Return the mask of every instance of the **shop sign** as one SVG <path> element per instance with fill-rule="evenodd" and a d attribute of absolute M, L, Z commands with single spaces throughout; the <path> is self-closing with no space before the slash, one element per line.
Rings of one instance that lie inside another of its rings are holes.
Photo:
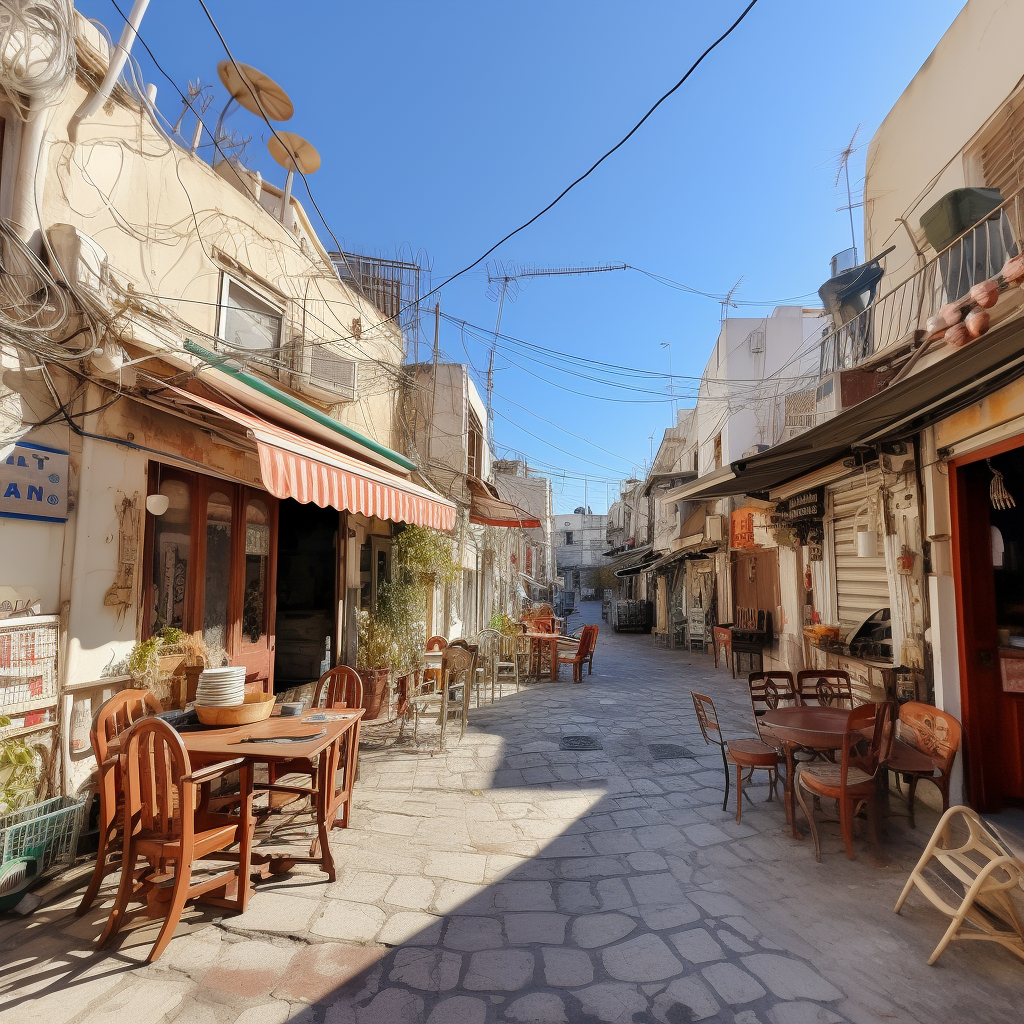
<path fill-rule="evenodd" d="M 68 475 L 69 457 L 67 452 L 26 442 L 21 442 L 0 448 L 0 517 L 61 522 L 68 519 Z"/>
<path fill-rule="evenodd" d="M 759 507 L 748 506 L 732 511 L 730 519 L 730 544 L 731 548 L 746 549 L 764 546 L 764 542 L 767 538 L 768 517 L 766 512 Z"/>

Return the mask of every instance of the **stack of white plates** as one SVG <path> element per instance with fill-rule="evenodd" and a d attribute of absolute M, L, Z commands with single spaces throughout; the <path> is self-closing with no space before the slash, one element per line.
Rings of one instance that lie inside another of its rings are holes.
<path fill-rule="evenodd" d="M 228 667 L 206 669 L 201 674 L 198 681 L 195 704 L 213 707 L 237 706 L 244 703 L 245 695 L 244 687 L 246 670 L 244 666 L 226 666 Z"/>

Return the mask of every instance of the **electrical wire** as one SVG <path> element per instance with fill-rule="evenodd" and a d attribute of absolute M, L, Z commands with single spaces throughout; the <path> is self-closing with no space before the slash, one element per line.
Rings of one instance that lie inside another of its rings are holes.
<path fill-rule="evenodd" d="M 476 267 L 503 244 L 533 224 L 563 199 L 566 195 L 587 178 L 603 163 L 627 142 L 667 99 L 671 97 L 688 79 L 711 52 L 727 39 L 746 17 L 759 0 L 751 0 L 741 13 L 723 33 L 710 44 L 690 66 L 682 77 L 654 103 L 640 119 L 619 141 L 596 160 L 587 170 L 568 185 L 549 203 L 526 221 L 508 233 L 472 262 L 448 277 L 438 285 L 381 322 L 377 326 L 393 321 L 411 306 L 416 305 L 438 292 L 445 286 Z M 240 75 L 244 79 L 222 33 L 207 6 L 205 0 L 198 0 L 233 65 Z M 314 207 L 341 252 L 341 246 L 316 203 L 304 174 L 299 171 Z M 253 95 L 270 130 L 279 138 L 258 97 Z"/>

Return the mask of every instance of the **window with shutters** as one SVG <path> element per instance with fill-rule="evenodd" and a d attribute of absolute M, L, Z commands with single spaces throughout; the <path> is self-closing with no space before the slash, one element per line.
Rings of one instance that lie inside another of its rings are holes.
<path fill-rule="evenodd" d="M 998 188 L 1004 200 L 1024 184 L 1024 92 L 1013 95 L 995 115 L 968 159 L 973 163 L 974 178 L 980 173 L 985 187 Z"/>

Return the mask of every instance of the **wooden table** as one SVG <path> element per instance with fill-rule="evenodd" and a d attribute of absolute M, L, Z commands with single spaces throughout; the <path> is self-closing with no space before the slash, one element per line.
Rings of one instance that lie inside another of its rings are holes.
<path fill-rule="evenodd" d="M 316 760 L 317 786 L 316 813 L 318 836 L 309 856 L 253 855 L 252 865 L 269 868 L 269 873 L 277 873 L 296 863 L 319 863 L 331 882 L 336 878 L 335 864 L 328 840 L 332 827 L 348 827 L 358 752 L 359 727 L 364 708 L 341 711 L 308 711 L 300 718 L 275 716 L 254 725 L 190 731 L 180 734 L 193 765 L 206 764 L 243 756 L 252 764 L 283 765 L 287 762 Z M 342 787 L 335 784 L 339 766 L 344 768 Z M 305 740 L 291 740 L 286 738 L 320 733 L 324 734 Z M 315 721 L 317 714 L 325 714 L 327 721 Z M 312 855 L 318 843 L 320 856 Z"/>
<path fill-rule="evenodd" d="M 557 681 L 559 674 L 559 665 L 557 648 L 558 642 L 565 639 L 561 634 L 556 633 L 534 632 L 525 632 L 524 636 L 530 640 L 532 646 L 542 647 L 545 642 L 549 644 L 550 650 L 550 677 L 552 681 Z"/>
<path fill-rule="evenodd" d="M 802 839 L 795 820 L 795 771 L 794 752 L 800 748 L 820 752 L 836 750 L 842 747 L 848 717 L 850 713 L 849 709 L 824 706 L 805 706 L 770 709 L 761 718 L 760 722 L 782 741 L 787 767 L 785 786 L 785 799 L 787 818 L 793 838 Z"/>

